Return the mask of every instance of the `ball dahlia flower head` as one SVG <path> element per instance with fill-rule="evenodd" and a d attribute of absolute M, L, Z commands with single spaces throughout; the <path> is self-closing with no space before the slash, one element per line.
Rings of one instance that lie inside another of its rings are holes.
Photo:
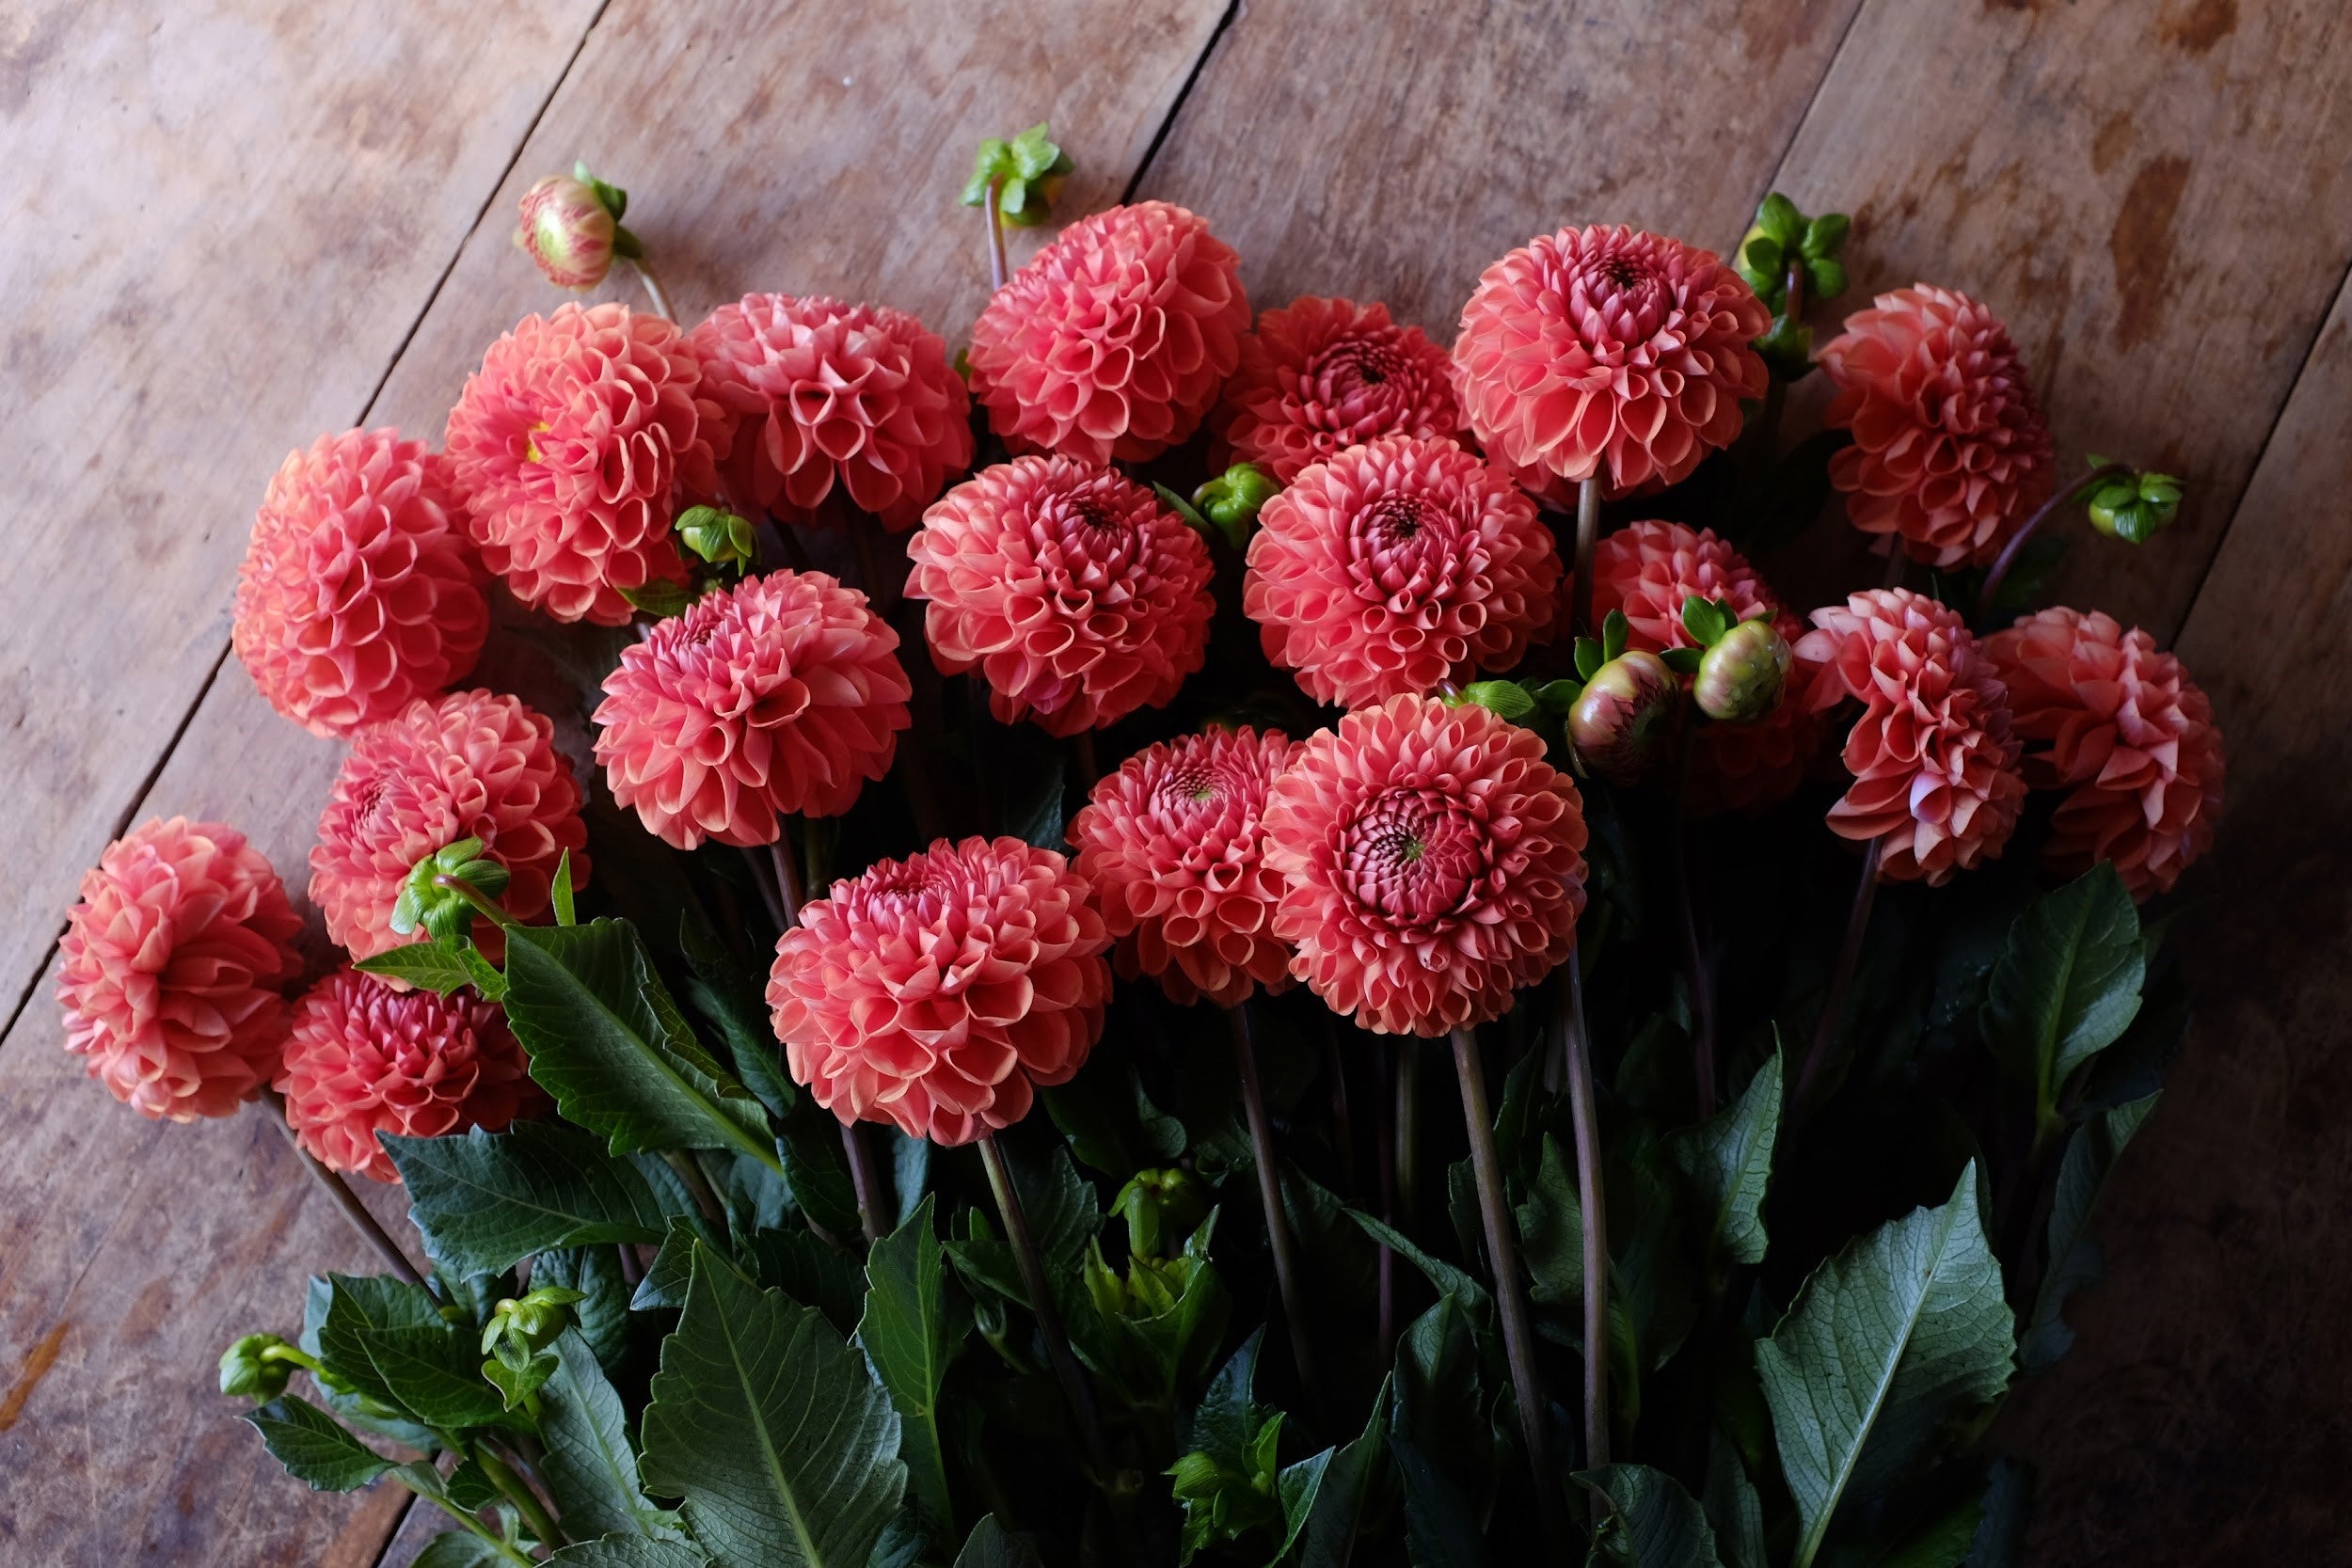
<path fill-rule="evenodd" d="M 270 863 L 231 827 L 178 818 L 149 820 L 108 847 L 84 877 L 61 942 L 57 991 L 69 1051 L 87 1057 L 88 1073 L 143 1117 L 182 1122 L 232 1114 L 269 1083 L 285 1035 L 283 988 L 299 976 L 303 963 L 293 943 L 301 925 Z"/>
<path fill-rule="evenodd" d="M 520 601 L 563 621 L 621 626 L 635 612 L 624 591 L 689 580 L 672 529 L 681 489 L 705 497 L 718 490 L 710 436 L 723 417 L 681 331 L 667 319 L 608 304 L 566 304 L 548 316 L 532 315 L 492 344 L 450 413 L 444 445 L 483 559 Z"/>
<path fill-rule="evenodd" d="M 1819 361 L 1837 390 L 1824 417 L 1830 425 L 1850 430 L 1854 442 L 1831 457 L 1830 480 L 1846 496 L 1849 519 L 1867 533 L 1895 536 L 1913 558 L 1941 567 L 1989 563 L 2014 531 L 2052 493 L 2056 460 L 2050 434 L 2009 332 L 1985 306 L 1959 293 L 1923 284 L 1878 296 L 1873 307 L 1848 318 L 1840 334 L 1822 348 Z"/>
<path fill-rule="evenodd" d="M 471 672 L 488 632 L 487 581 L 467 531 L 449 464 L 420 442 L 403 440 L 394 429 L 322 436 L 309 450 L 291 453 L 269 484 L 240 566 L 231 645 L 273 708 L 320 736 L 339 736 L 398 713 L 419 696 L 437 693 Z"/>
<path fill-rule="evenodd" d="M 986 408 L 991 426 L 1014 452 L 1054 452 L 1097 464 L 1150 459 L 1192 436 L 1240 361 L 1240 339 L 1251 323 L 1234 250 L 1212 235 L 1204 218 L 1164 201 L 1107 209 L 1073 223 L 998 290 L 974 325 L 968 356 L 973 393 Z"/>
<path fill-rule="evenodd" d="M 442 997 L 430 991 L 397 989 L 375 976 L 347 968 L 326 977 L 296 1004 L 274 1085 L 285 1098 L 287 1117 L 304 1148 L 327 1167 L 395 1184 L 399 1174 L 377 1139 L 378 1132 L 411 1137 L 437 1137 L 478 1127 L 493 1132 L 549 1109 L 548 1096 L 528 1077 L 528 1061 L 498 1006 L 462 990 Z"/>
<path fill-rule="evenodd" d="M 1449 355 L 1416 326 L 1396 325 L 1384 305 L 1308 296 L 1259 315 L 1254 330 L 1241 339 L 1239 363 L 1212 422 L 1217 436 L 1212 467 L 1250 462 L 1285 484 L 1310 465 L 1328 460 L 1346 449 L 1388 436 L 1453 439 L 1466 428 L 1454 392 Z"/>
<path fill-rule="evenodd" d="M 1031 1107 L 1034 1088 L 1066 1083 L 1079 1070 L 1101 1031 L 1111 974 L 1103 956 L 1112 941 L 1083 880 L 1060 855 L 1012 838 L 972 838 L 878 864 L 803 907 L 801 924 L 781 938 L 766 994 L 792 1077 L 842 1122 L 884 1121 L 945 1147 L 970 1143 L 1021 1119 Z"/>
<path fill-rule="evenodd" d="M 1258 625 L 1269 661 L 1294 672 L 1302 689 L 1319 702 L 1359 706 L 1515 665 L 1532 642 L 1548 637 L 1562 568 L 1551 534 L 1530 501 L 1502 471 L 1450 441 L 1389 436 L 1310 467 L 1264 506 L 1248 547 L 1243 609 Z"/>
<path fill-rule="evenodd" d="M 1683 607 L 1690 597 L 1729 603 L 1738 620 L 1764 619 L 1791 645 L 1804 629 L 1744 558 L 1715 533 L 1671 521 L 1636 521 L 1599 539 L 1594 554 L 1593 612 L 1597 619 L 1617 610 L 1627 617 L 1629 647 L 1654 653 L 1701 645 L 1683 620 Z M 1689 809 L 1701 816 L 1724 811 L 1760 812 L 1787 799 L 1800 785 L 1819 748 L 1825 723 L 1809 700 L 1811 665 L 1792 665 L 1779 701 L 1767 717 L 1749 723 L 1708 723 L 1693 730 Z"/>
<path fill-rule="evenodd" d="M 1148 488 L 1107 467 L 1073 458 L 1026 456 L 986 469 L 933 504 L 907 548 L 913 563 L 905 593 L 927 602 L 926 635 L 936 668 L 946 674 L 975 671 L 989 687 L 993 716 L 1009 725 L 1027 715 L 1057 737 L 1108 725 L 1140 707 L 1164 705 L 1205 658 L 1215 567 L 1206 543 Z"/>
<path fill-rule="evenodd" d="M 2015 733 L 2030 744 L 2023 764 L 2029 785 L 2066 792 L 2054 816 L 2043 863 L 2058 875 L 2077 876 L 2104 860 L 2112 863 L 2137 900 L 2169 890 L 2185 868 L 2211 847 L 2223 800 L 2225 760 L 2210 701 L 2173 655 L 2159 650 L 2147 632 L 2124 628 L 2105 613 L 2052 607 L 1988 638 L 1986 649 L 2008 689 Z"/>
<path fill-rule="evenodd" d="M 704 392 L 722 410 L 709 436 L 732 496 L 795 524 L 815 524 L 836 493 L 895 531 L 911 528 L 951 476 L 967 470 L 974 452 L 967 391 L 941 340 L 913 316 L 885 308 L 768 293 L 721 307 L 688 335 L 687 347 L 701 361 Z"/>
<path fill-rule="evenodd" d="M 1611 496 L 1672 484 L 1688 476 L 1708 452 L 1729 444 L 1741 430 L 1740 400 L 1762 397 L 1768 383 L 1767 367 L 1751 343 L 1770 326 L 1770 314 L 1745 281 L 1715 254 L 1675 240 L 1626 228 L 1586 227 L 1533 240 L 1486 269 L 1464 310 L 1453 355 L 1458 397 L 1470 427 L 1486 451 L 1539 491 L 1559 498 L 1572 485 L 1597 475 Z"/>
<path fill-rule="evenodd" d="M 1852 841 L 1881 840 L 1882 880 L 1923 880 L 1934 886 L 2000 852 L 2014 829 L 2026 791 L 2005 685 L 1960 615 L 1931 598 L 1899 588 L 1850 594 L 1847 604 L 1818 609 L 1795 650 L 1800 664 L 1810 664 L 1812 702 L 1818 710 L 1831 708 L 1851 696 L 1864 704 L 1842 752 L 1853 783 L 1826 817 L 1833 832 Z"/>
<path fill-rule="evenodd" d="M 634 809 L 650 832 L 680 849 L 693 849 L 707 838 L 741 847 L 771 843 L 781 835 L 784 816 L 834 816 L 849 811 L 866 783 L 883 777 L 895 754 L 898 734 L 908 727 L 911 686 L 897 657 L 898 635 L 869 608 L 865 595 L 823 574 L 780 571 L 708 594 L 681 613 L 657 622 L 644 641 L 627 647 L 604 685 L 595 752 L 618 804 Z"/>
<path fill-rule="evenodd" d="M 1517 990 L 1541 979 L 1570 954 L 1584 895 L 1586 828 L 1574 783 L 1548 764 L 1539 736 L 1480 707 L 1406 694 L 1353 713 L 1309 739 L 1271 786 L 1264 816 L 1266 863 L 1285 879 L 1273 934 L 1295 948 L 1292 970 L 1332 1009 L 1378 1033 L 1436 1037 L 1502 1016 Z"/>
<path fill-rule="evenodd" d="M 1078 872 L 1091 887 L 1115 945 L 1112 962 L 1122 979 L 1150 975 L 1180 1005 L 1204 998 L 1222 1006 L 1236 1006 L 1260 988 L 1274 993 L 1288 988 L 1290 951 L 1271 931 L 1283 881 L 1265 862 L 1263 816 L 1270 785 L 1298 749 L 1280 733 L 1244 728 L 1217 729 L 1149 747 L 1097 782 L 1069 831 Z"/>
<path fill-rule="evenodd" d="M 548 911 L 554 870 L 568 850 L 574 886 L 584 885 L 589 873 L 581 792 L 568 762 L 553 746 L 551 722 L 517 699 L 475 689 L 415 703 L 400 717 L 359 732 L 338 774 L 310 854 L 310 898 L 324 912 L 329 936 L 358 960 L 426 936 L 421 928 L 404 936 L 391 930 L 391 916 L 403 887 L 418 861 L 469 837 L 482 840 L 484 857 L 504 866 L 510 877 L 501 903 L 516 921 L 531 922 Z M 485 918 L 474 924 L 475 942 L 494 958 L 504 950 L 497 927 Z"/>

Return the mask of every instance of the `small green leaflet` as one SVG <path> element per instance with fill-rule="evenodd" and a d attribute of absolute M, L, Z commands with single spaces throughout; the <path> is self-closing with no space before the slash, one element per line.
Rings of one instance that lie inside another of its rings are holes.
<path fill-rule="evenodd" d="M 1287 1532 L 1278 1561 L 1296 1548 L 1295 1568 L 1347 1568 L 1370 1497 L 1379 1481 L 1391 1403 L 1391 1376 L 1380 1387 L 1364 1433 L 1350 1442 L 1282 1468 L 1278 1488 Z"/>
<path fill-rule="evenodd" d="M 577 920 L 571 851 L 567 847 L 561 853 L 550 889 L 550 902 L 557 926 L 568 927 L 577 925 Z"/>
<path fill-rule="evenodd" d="M 547 1448 L 541 1467 L 568 1533 L 633 1536 L 683 1540 L 673 1513 L 653 1507 L 644 1497 L 635 1451 L 630 1445 L 626 1410 L 578 1330 L 567 1330 L 554 1342 L 555 1371 L 541 1388 L 541 1433 Z"/>
<path fill-rule="evenodd" d="M 1981 1034 L 2004 1069 L 2033 1092 L 2039 1119 L 2048 1125 L 2063 1086 L 2077 1068 L 2122 1036 L 2138 1011 L 2146 969 L 2146 953 L 2136 907 L 2111 863 L 2103 862 L 2088 874 L 2037 899 L 2012 926 L 2004 953 L 1992 969 L 1980 1015 Z"/>
<path fill-rule="evenodd" d="M 354 967 L 368 973 L 400 979 L 413 986 L 443 995 L 470 985 L 489 1000 L 501 1000 L 506 990 L 502 974 L 485 958 L 468 937 L 460 936 L 404 944 L 357 962 Z"/>
<path fill-rule="evenodd" d="M 315 1491 L 346 1492 L 364 1486 L 393 1467 L 393 1463 L 375 1453 L 318 1407 L 295 1395 L 283 1395 L 245 1413 L 242 1418 L 257 1429 L 269 1451 L 290 1473 Z"/>
<path fill-rule="evenodd" d="M 1043 1568 L 1042 1561 L 1026 1536 L 1007 1532 L 993 1513 L 982 1517 L 975 1527 L 956 1559 L 954 1568 Z"/>
<path fill-rule="evenodd" d="M 1671 1476 L 1641 1465 L 1618 1465 L 1579 1473 L 1573 1478 L 1606 1497 L 1610 1511 L 1597 1536 L 1595 1560 L 1623 1568 L 1721 1568 L 1713 1532 L 1699 1503 Z"/>
<path fill-rule="evenodd" d="M 1739 1101 L 1705 1123 L 1674 1134 L 1669 1143 L 1676 1160 L 1703 1197 L 1709 1249 L 1735 1263 L 1753 1264 L 1762 1261 L 1768 1245 L 1760 1210 L 1769 1183 L 1782 1108 L 1783 1061 L 1777 1049 L 1754 1076 Z"/>

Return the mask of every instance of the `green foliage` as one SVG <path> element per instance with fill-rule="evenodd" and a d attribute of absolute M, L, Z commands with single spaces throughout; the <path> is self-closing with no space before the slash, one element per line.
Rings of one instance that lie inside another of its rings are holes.
<path fill-rule="evenodd" d="M 294 1477 L 315 1491 L 348 1492 L 365 1485 L 393 1467 L 393 1463 L 365 1446 L 325 1412 L 298 1396 L 282 1395 L 258 1406 L 242 1417 L 257 1429 L 271 1454 Z"/>
<path fill-rule="evenodd" d="M 1671 1476 L 1639 1465 L 1614 1465 L 1602 1469 L 1579 1473 L 1576 1478 L 1607 1500 L 1607 1516 L 1597 1536 L 1597 1557 L 1616 1568 L 1721 1568 L 1713 1532 L 1698 1502 Z"/>
<path fill-rule="evenodd" d="M 2139 1009 L 2147 961 L 2137 911 L 2111 863 L 2103 862 L 2079 879 L 2038 899 L 2018 920 L 1990 976 L 1979 1022 L 1986 1042 L 2002 1067 L 2032 1094 L 2039 1129 L 2055 1123 L 2058 1096 L 2076 1069 L 2122 1036 Z"/>
<path fill-rule="evenodd" d="M 922 1508 L 943 1528 L 952 1528 L 953 1515 L 941 1428 L 941 1400 L 948 1366 L 969 1329 L 968 1311 L 952 1289 L 934 1226 L 932 1201 L 927 1197 L 907 1222 L 870 1250 L 866 1266 L 868 1286 L 856 1337 L 902 1421 L 900 1453 L 907 1465 L 910 1486 Z"/>
<path fill-rule="evenodd" d="M 990 137 L 979 143 L 972 176 L 960 198 L 965 207 L 982 206 L 991 183 L 998 184 L 998 212 L 1007 223 L 1028 228 L 1043 223 L 1063 180 L 1075 167 L 1069 156 L 1050 139 L 1048 123 L 1041 122 L 1009 139 Z"/>
<path fill-rule="evenodd" d="M 432 1139 L 385 1134 L 382 1141 L 408 1192 L 413 1218 L 435 1261 L 464 1274 L 501 1271 L 541 1251 L 606 1243 L 659 1243 L 672 1214 L 636 1166 L 608 1157 L 596 1138 L 556 1121 L 519 1121 L 503 1133 L 479 1130 Z"/>
<path fill-rule="evenodd" d="M 1169 1468 L 1173 1494 L 1184 1506 L 1181 1561 L 1186 1562 L 1210 1544 L 1235 1542 L 1253 1533 L 1284 1526 L 1277 1456 L 1283 1414 L 1259 1405 L 1252 1394 L 1261 1336 L 1254 1333 L 1217 1373 L 1192 1418 L 1188 1450 Z"/>
<path fill-rule="evenodd" d="M 2106 1180 L 2124 1148 L 2156 1105 L 2157 1094 L 2090 1115 L 2072 1134 L 2063 1155 L 2048 1225 L 2045 1270 L 2036 1294 L 2032 1318 L 2020 1344 L 2021 1361 L 2027 1371 L 2045 1370 L 2071 1349 L 2074 1334 L 2059 1317 L 2068 1294 L 2102 1277 L 2101 1249 L 2089 1233 L 2090 1221 Z"/>
<path fill-rule="evenodd" d="M 1739 1101 L 1710 1120 L 1676 1135 L 1672 1141 L 1673 1155 L 1700 1195 L 1702 1225 L 1710 1256 L 1734 1263 L 1754 1264 L 1763 1261 L 1767 1244 L 1762 1211 L 1781 1121 L 1783 1072 L 1781 1053 L 1776 1050 L 1752 1079 Z"/>
<path fill-rule="evenodd" d="M 627 1411 L 585 1341 L 577 1332 L 566 1332 L 556 1340 L 551 1354 L 557 1367 L 539 1391 L 542 1413 L 539 1430 L 546 1448 L 541 1468 L 568 1532 L 578 1536 L 627 1536 L 671 1541 L 685 1539 L 676 1515 L 653 1506 L 644 1495 L 636 1453 L 631 1444 Z"/>

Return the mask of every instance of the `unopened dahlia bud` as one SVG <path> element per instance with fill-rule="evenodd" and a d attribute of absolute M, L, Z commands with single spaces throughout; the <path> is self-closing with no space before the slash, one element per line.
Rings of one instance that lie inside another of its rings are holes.
<path fill-rule="evenodd" d="M 1178 1237 L 1191 1233 L 1207 1216 L 1209 1206 L 1195 1177 L 1181 1168 L 1148 1169 L 1136 1175 L 1119 1194 L 1113 1209 L 1127 1221 L 1131 1253 L 1140 1258 L 1159 1255 L 1162 1234 Z"/>
<path fill-rule="evenodd" d="M 1597 775 L 1617 784 L 1630 784 L 1640 777 L 1662 751 L 1679 695 L 1679 680 L 1656 654 L 1635 650 L 1623 653 L 1596 671 L 1568 715 L 1567 732 L 1578 756 Z"/>
<path fill-rule="evenodd" d="M 1246 462 L 1232 465 L 1221 475 L 1198 487 L 1192 499 L 1195 506 L 1237 548 L 1243 546 L 1261 509 L 1280 490 L 1280 485 L 1255 466 Z"/>
<path fill-rule="evenodd" d="M 756 559 L 756 543 L 752 523 L 745 517 L 707 505 L 690 508 L 680 515 L 675 525 L 682 544 L 695 555 L 711 564 L 747 569 Z"/>
<path fill-rule="evenodd" d="M 497 1302 L 483 1331 L 481 1348 L 484 1354 L 498 1353 L 502 1359 L 523 1359 L 550 1346 L 572 1320 L 568 1308 L 585 1298 L 584 1292 L 563 1287 L 548 1286 L 535 1289 L 521 1298 L 502 1298 Z"/>
<path fill-rule="evenodd" d="M 2142 544 L 2175 519 L 2182 495 L 2180 483 L 2175 477 L 2148 470 L 2111 476 L 2090 487 L 2085 500 L 2090 523 L 2100 533 L 2134 544 Z"/>
<path fill-rule="evenodd" d="M 1789 642 L 1765 618 L 1741 622 L 1708 647 L 1703 655 L 1692 691 L 1697 706 L 1708 718 L 1729 723 L 1752 722 L 1769 717 L 1777 706 L 1794 659 Z"/>
<path fill-rule="evenodd" d="M 549 281 L 559 287 L 581 292 L 595 287 L 606 277 L 616 251 L 619 214 L 606 204 L 596 182 L 573 175 L 552 175 L 536 182 L 520 198 L 516 244 L 529 254 Z"/>
<path fill-rule="evenodd" d="M 416 861 L 398 895 L 389 923 L 393 933 L 406 936 L 421 926 L 436 940 L 452 940 L 469 933 L 481 906 L 453 882 L 462 883 L 490 900 L 505 893 L 511 877 L 505 865 L 484 855 L 485 842 L 477 837 L 468 837 Z"/>
<path fill-rule="evenodd" d="M 224 1396 L 246 1397 L 266 1402 L 281 1395 L 297 1367 L 310 1370 L 324 1382 L 332 1382 L 315 1359 L 277 1335 L 258 1332 L 241 1338 L 224 1352 L 219 1360 L 219 1387 Z"/>
<path fill-rule="evenodd" d="M 1040 122 L 1009 139 L 992 137 L 982 140 L 976 156 L 974 173 L 961 197 L 963 206 L 981 206 L 992 182 L 998 186 L 998 212 L 1005 222 L 1021 227 L 1035 227 L 1045 221 L 1066 178 L 1075 165 L 1051 137 L 1048 122 Z"/>

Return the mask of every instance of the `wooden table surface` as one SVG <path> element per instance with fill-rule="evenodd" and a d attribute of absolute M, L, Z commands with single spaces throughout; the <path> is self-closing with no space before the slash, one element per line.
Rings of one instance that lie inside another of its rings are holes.
<path fill-rule="evenodd" d="M 255 503 L 283 453 L 324 431 L 390 422 L 431 438 L 485 342 L 553 295 L 508 246 L 517 194 L 580 155 L 634 194 L 629 215 L 690 317 L 751 288 L 857 296 L 914 310 L 957 343 L 985 295 L 976 217 L 954 205 L 976 139 L 1048 118 L 1079 164 L 1066 210 L 1160 196 L 1209 214 L 1262 305 L 1307 292 L 1381 299 L 1445 338 L 1482 263 L 1561 222 L 1628 221 L 1727 249 L 1768 188 L 1854 214 L 1851 297 L 1925 278 L 1983 296 L 2008 318 L 2044 390 L 2067 463 L 2092 450 L 2153 461 L 2187 480 L 2183 522 L 2153 547 L 2077 549 L 2062 587 L 2176 645 L 2215 699 L 2230 751 L 2229 815 L 2182 924 L 2201 1006 L 2189 1049 L 2103 1213 L 2110 1280 L 2080 1300 L 2076 1354 L 2013 1397 L 1994 1437 L 2042 1474 L 2034 1563 L 2352 1562 L 2341 1460 L 2352 1441 L 2352 1344 L 2339 1327 L 2352 1268 L 2352 8 L 2339 0 L 1244 0 L 697 4 L 636 1 L 13 0 L 0 10 L 0 1561 L 405 1564 L 401 1492 L 314 1497 L 280 1473 L 212 1387 L 214 1356 L 238 1332 L 298 1322 L 303 1275 L 370 1262 L 257 1114 L 189 1128 L 150 1125 L 112 1102 L 58 1047 L 55 944 L 79 874 L 130 821 L 183 812 L 238 822 L 295 884 L 339 750 L 274 717 L 228 652 L 230 593 Z"/>

